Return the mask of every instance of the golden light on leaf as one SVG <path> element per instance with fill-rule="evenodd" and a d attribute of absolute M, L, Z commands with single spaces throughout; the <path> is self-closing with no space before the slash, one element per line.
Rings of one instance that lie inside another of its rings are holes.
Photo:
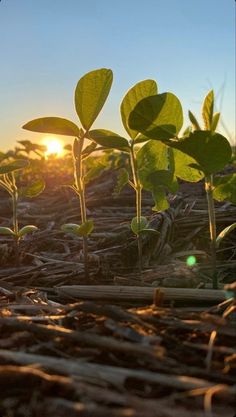
<path fill-rule="evenodd" d="M 53 155 L 59 157 L 63 155 L 64 151 L 64 146 L 62 142 L 55 136 L 48 136 L 43 139 L 43 143 L 46 147 L 45 156 L 47 157 L 51 155 Z"/>

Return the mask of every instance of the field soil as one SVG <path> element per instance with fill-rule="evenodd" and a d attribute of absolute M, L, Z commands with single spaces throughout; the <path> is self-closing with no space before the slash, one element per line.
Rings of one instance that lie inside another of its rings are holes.
<path fill-rule="evenodd" d="M 38 198 L 20 200 L 18 210 L 20 225 L 35 224 L 40 230 L 21 241 L 18 257 L 10 238 L 0 237 L 0 417 L 7 417 L 77 417 L 219 417 L 234 417 L 236 407 L 236 336 L 235 291 L 231 283 L 235 280 L 236 260 L 236 236 L 231 232 L 217 251 L 217 268 L 219 291 L 212 291 L 211 260 L 209 246 L 208 217 L 203 183 L 182 183 L 176 196 L 169 195 L 170 208 L 162 213 L 151 212 L 153 203 L 150 194 L 143 193 L 143 214 L 149 217 L 151 227 L 159 231 L 159 235 L 152 234 L 143 237 L 143 271 L 138 271 L 137 242 L 130 229 L 130 221 L 135 215 L 133 191 L 126 187 L 119 195 L 114 193 L 116 174 L 107 170 L 87 187 L 88 218 L 94 218 L 95 228 L 89 240 L 89 279 L 85 279 L 81 238 L 65 235 L 60 228 L 63 223 L 80 223 L 80 213 L 78 200 L 69 189 L 60 185 L 68 183 L 66 175 L 58 175 L 56 170 L 44 171 L 47 188 Z M 221 230 L 236 220 L 236 207 L 225 202 L 216 204 L 217 231 Z M 11 202 L 7 194 L 0 190 L 0 226 L 11 226 Z M 190 267 L 186 264 L 187 257 L 194 255 L 197 263 Z M 187 298 L 184 294 L 187 289 L 192 295 Z"/>

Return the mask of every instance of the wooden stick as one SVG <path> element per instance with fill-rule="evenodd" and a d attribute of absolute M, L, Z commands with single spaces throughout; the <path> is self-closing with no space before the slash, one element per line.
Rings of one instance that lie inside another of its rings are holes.
<path fill-rule="evenodd" d="M 199 289 L 179 288 L 165 288 L 161 287 L 157 288 L 132 286 L 120 286 L 98 285 L 94 286 L 84 285 L 73 285 L 69 286 L 62 286 L 56 289 L 59 296 L 67 296 L 74 299 L 106 300 L 109 301 L 128 301 L 132 302 L 141 301 L 152 303 L 157 290 L 162 293 L 165 301 L 181 301 L 204 302 L 218 303 L 224 301 L 226 298 L 226 293 L 222 290 Z"/>

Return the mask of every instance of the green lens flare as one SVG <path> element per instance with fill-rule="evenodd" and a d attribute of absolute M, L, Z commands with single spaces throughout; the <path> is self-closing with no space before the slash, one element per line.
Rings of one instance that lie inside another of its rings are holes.
<path fill-rule="evenodd" d="M 190 267 L 195 265 L 197 261 L 196 262 L 196 257 L 192 255 L 188 257 L 186 261 L 187 266 L 191 266 Z"/>

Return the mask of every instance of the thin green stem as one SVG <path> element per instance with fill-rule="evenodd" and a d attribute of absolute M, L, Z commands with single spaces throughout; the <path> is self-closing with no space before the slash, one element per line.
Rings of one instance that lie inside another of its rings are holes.
<path fill-rule="evenodd" d="M 130 153 L 130 159 L 133 178 L 133 182 L 136 193 L 136 214 L 138 227 L 138 231 L 140 228 L 141 220 L 142 200 L 142 188 L 139 180 L 136 160 L 133 143 L 131 144 Z M 142 243 L 141 236 L 139 233 L 137 237 L 138 247 L 139 271 L 141 275 L 142 269 Z"/>
<path fill-rule="evenodd" d="M 74 171 L 75 185 L 79 196 L 81 213 L 81 220 L 84 224 L 87 220 L 86 206 L 85 193 L 85 187 L 83 174 L 82 157 L 82 153 L 84 142 L 84 136 L 83 138 L 79 138 L 77 150 L 77 154 L 75 156 L 73 153 Z M 85 278 L 88 279 L 89 277 L 88 254 L 88 241 L 87 236 L 83 236 L 83 248 L 84 262 Z"/>
<path fill-rule="evenodd" d="M 206 177 L 205 178 L 205 187 L 207 199 L 208 206 L 209 226 L 210 235 L 211 253 L 212 263 L 213 283 L 213 288 L 216 289 L 218 288 L 217 272 L 216 267 L 216 223 L 215 212 L 213 194 L 213 176 L 211 175 Z"/>

